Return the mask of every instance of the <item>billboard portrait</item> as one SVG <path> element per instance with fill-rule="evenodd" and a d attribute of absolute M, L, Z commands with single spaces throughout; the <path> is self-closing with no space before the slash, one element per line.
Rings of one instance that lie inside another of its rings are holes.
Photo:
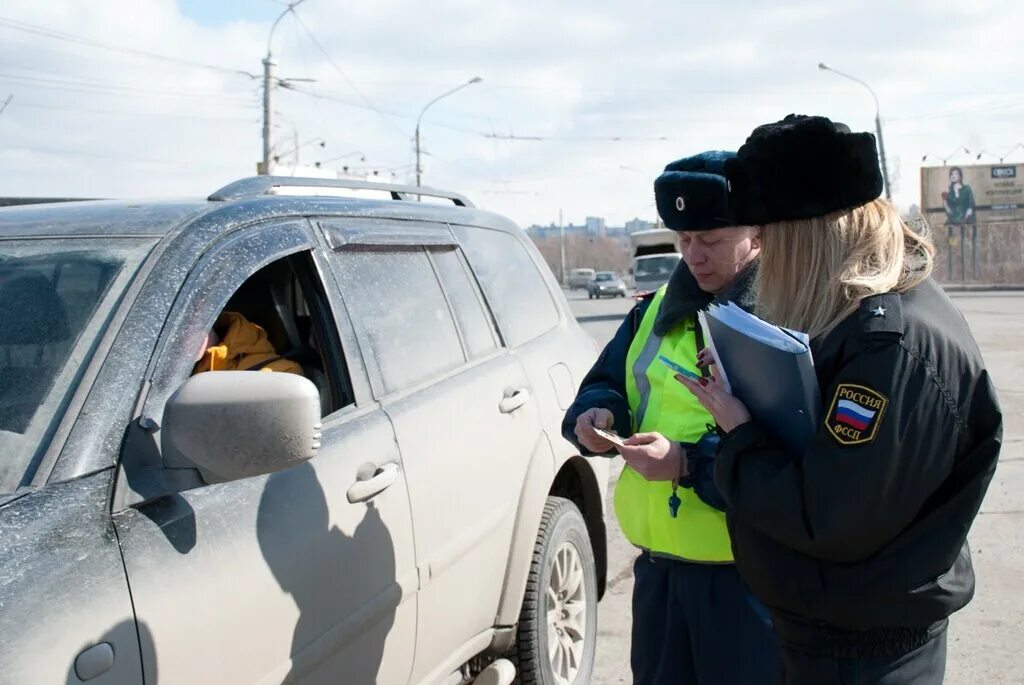
<path fill-rule="evenodd" d="M 933 225 L 970 226 L 980 223 L 1024 220 L 1024 165 L 1009 164 L 921 167 L 921 210 Z"/>

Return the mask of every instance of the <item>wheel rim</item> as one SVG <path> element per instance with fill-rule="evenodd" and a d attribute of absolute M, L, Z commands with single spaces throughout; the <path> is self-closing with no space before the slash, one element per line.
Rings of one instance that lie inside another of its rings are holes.
<path fill-rule="evenodd" d="M 554 681 L 560 685 L 570 685 L 575 679 L 582 664 L 586 636 L 587 602 L 584 565 L 576 547 L 567 541 L 559 547 L 554 558 L 546 594 L 548 634 L 548 654 Z"/>

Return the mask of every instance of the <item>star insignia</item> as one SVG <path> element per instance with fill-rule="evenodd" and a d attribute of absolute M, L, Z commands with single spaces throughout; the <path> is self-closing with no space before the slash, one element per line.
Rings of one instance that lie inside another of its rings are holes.
<path fill-rule="evenodd" d="M 873 316 L 878 317 L 884 317 L 886 314 L 886 309 L 879 305 L 876 309 L 872 310 Z"/>

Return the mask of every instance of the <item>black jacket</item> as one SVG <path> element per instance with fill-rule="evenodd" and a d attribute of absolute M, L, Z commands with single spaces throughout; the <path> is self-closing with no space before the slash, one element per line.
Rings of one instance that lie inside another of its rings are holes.
<path fill-rule="evenodd" d="M 576 438 L 575 425 L 579 416 L 587 410 L 597 407 L 610 410 L 615 418 L 615 430 L 620 435 L 627 436 L 632 433 L 632 423 L 626 388 L 626 359 L 629 348 L 653 298 L 651 293 L 633 307 L 582 382 L 575 400 L 567 411 L 562 423 L 562 435 L 585 455 L 591 454 Z M 716 297 L 701 290 L 684 262 L 680 261 L 670 278 L 654 327 L 654 334 L 663 337 L 676 326 L 684 322 L 713 301 L 732 301 L 749 310 L 754 304 L 752 287 L 757 265 L 749 267 L 739 275 L 729 289 Z M 692 488 L 703 501 L 713 507 L 724 509 L 724 503 L 714 486 L 714 457 L 688 451 L 688 475 L 680 481 L 680 486 Z"/>
<path fill-rule="evenodd" d="M 974 592 L 974 576 L 966 536 L 995 470 L 1001 443 L 1002 417 L 992 383 L 967 323 L 939 287 L 930 278 L 906 294 L 885 294 L 865 299 L 856 313 L 811 344 L 825 411 L 824 424 L 804 454 L 789 453 L 757 422 L 746 423 L 725 436 L 716 463 L 715 481 L 728 506 L 728 520 L 737 567 L 756 595 L 776 612 L 776 632 L 784 644 L 812 651 L 858 655 L 898 652 L 922 643 L 946 627 L 946 618 L 969 602 Z"/>

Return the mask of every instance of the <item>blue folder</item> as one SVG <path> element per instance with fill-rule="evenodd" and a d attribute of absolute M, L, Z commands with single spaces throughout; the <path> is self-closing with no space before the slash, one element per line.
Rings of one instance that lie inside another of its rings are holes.
<path fill-rule="evenodd" d="M 797 452 L 803 452 L 820 426 L 822 419 L 822 403 L 807 335 L 769 324 L 733 304 L 713 305 L 699 316 L 705 339 L 715 359 L 716 373 L 736 397 L 744 402 L 754 419 L 779 438 L 788 447 Z"/>

